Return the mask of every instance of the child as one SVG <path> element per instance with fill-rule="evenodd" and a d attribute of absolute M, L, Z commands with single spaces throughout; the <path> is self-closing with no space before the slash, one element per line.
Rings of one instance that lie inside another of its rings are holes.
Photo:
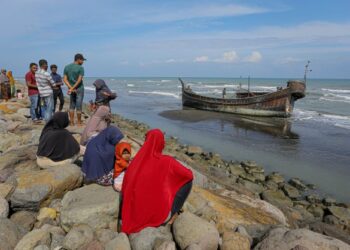
<path fill-rule="evenodd" d="M 131 154 L 131 145 L 126 142 L 122 142 L 118 144 L 117 145 L 115 149 L 115 155 L 116 159 L 114 167 L 114 173 L 113 177 L 114 181 L 113 187 L 116 191 L 120 192 L 122 187 L 123 180 L 125 171 L 128 166 L 130 162 Z"/>
<path fill-rule="evenodd" d="M 17 94 L 16 97 L 18 97 L 16 98 L 20 100 L 24 98 L 23 94 L 20 89 L 18 89 L 16 90 Z"/>

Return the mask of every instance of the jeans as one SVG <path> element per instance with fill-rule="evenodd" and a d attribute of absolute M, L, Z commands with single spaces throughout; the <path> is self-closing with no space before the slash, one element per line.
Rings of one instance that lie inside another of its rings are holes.
<path fill-rule="evenodd" d="M 39 118 L 37 114 L 38 102 L 38 94 L 34 94 L 36 95 L 31 95 L 29 96 L 31 104 L 30 108 L 30 112 L 31 118 L 32 120 L 37 119 Z"/>
<path fill-rule="evenodd" d="M 76 89 L 76 92 L 70 94 L 70 110 L 73 111 L 76 109 L 77 112 L 81 112 L 82 111 L 82 107 L 84 95 L 84 86 L 81 86 Z"/>
<path fill-rule="evenodd" d="M 62 111 L 64 104 L 64 96 L 62 92 L 61 88 L 57 89 L 53 89 L 54 106 L 53 112 L 54 110 L 54 113 L 56 109 L 57 99 L 58 98 L 60 102 L 59 109 L 57 110 Z"/>
<path fill-rule="evenodd" d="M 41 100 L 42 115 L 44 116 L 44 119 L 47 123 L 50 120 L 53 114 L 53 102 L 54 104 L 53 98 L 53 94 L 49 95 L 51 96 L 41 97 L 40 96 Z"/>

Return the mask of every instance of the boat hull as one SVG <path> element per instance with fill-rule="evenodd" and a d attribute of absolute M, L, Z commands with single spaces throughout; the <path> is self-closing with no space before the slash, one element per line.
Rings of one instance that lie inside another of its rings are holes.
<path fill-rule="evenodd" d="M 289 117 L 293 111 L 295 100 L 305 97 L 305 83 L 298 81 L 290 81 L 286 88 L 274 92 L 261 95 L 251 96 L 244 98 L 227 99 L 219 98 L 215 98 L 199 95 L 188 89 L 186 89 L 183 82 L 182 101 L 183 106 L 198 109 L 219 112 L 256 116 L 277 117 Z"/>

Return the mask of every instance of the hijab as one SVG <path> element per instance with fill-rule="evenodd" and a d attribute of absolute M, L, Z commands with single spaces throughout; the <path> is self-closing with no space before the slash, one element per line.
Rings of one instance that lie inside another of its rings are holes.
<path fill-rule="evenodd" d="M 113 126 L 109 126 L 98 134 L 98 135 L 90 140 L 86 148 L 83 163 L 82 170 L 85 174 L 88 181 L 93 181 L 107 174 L 112 171 L 114 167 L 115 158 L 115 147 L 118 142 L 123 138 L 123 134 L 118 128 Z"/>
<path fill-rule="evenodd" d="M 112 100 L 116 98 L 116 94 L 112 92 L 106 84 L 104 80 L 100 79 L 98 79 L 92 84 L 95 86 L 96 90 L 96 96 L 95 103 L 99 104 L 100 105 L 106 105 L 108 104 L 110 100 Z M 112 96 L 106 96 L 102 93 L 105 92 L 106 92 Z"/>
<path fill-rule="evenodd" d="M 7 76 L 11 85 L 13 85 L 15 82 L 14 78 L 12 74 L 12 71 L 8 71 L 7 74 Z"/>
<path fill-rule="evenodd" d="M 157 227 L 165 221 L 169 214 L 177 191 L 185 184 L 193 179 L 192 171 L 186 168 L 172 157 L 162 154 L 165 144 L 164 134 L 158 128 L 150 131 L 146 134 L 145 142 L 129 166 L 124 177 L 122 189 L 122 195 L 123 199 L 122 208 L 122 231 L 128 234 L 138 232 L 147 227 Z"/>
<path fill-rule="evenodd" d="M 106 128 L 107 128 L 108 123 L 107 125 L 106 119 L 110 113 L 110 108 L 107 106 L 99 106 L 98 108 L 92 116 L 87 122 L 86 126 L 82 134 L 80 142 L 81 145 L 85 145 L 89 139 L 93 134 L 98 133 Z"/>
<path fill-rule="evenodd" d="M 37 154 L 39 156 L 46 157 L 54 161 L 62 161 L 71 158 L 76 155 L 80 152 L 80 147 L 78 143 L 68 130 L 64 129 L 69 125 L 68 113 L 64 112 L 56 112 L 53 116 L 47 123 L 43 129 L 39 140 L 39 144 Z"/>
<path fill-rule="evenodd" d="M 114 169 L 114 178 L 115 178 L 124 170 L 128 167 L 129 163 L 129 161 L 126 161 L 123 157 L 123 152 L 126 151 L 131 154 L 131 146 L 129 143 L 125 142 L 120 142 L 122 143 L 118 143 L 115 149 L 115 155 L 116 159 Z"/>

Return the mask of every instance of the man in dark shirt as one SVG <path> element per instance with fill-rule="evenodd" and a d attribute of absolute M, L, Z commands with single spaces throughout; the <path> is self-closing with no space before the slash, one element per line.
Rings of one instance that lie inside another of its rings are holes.
<path fill-rule="evenodd" d="M 57 99 L 58 98 L 60 102 L 59 109 L 59 111 L 62 111 L 64 104 L 64 96 L 61 87 L 63 84 L 62 78 L 57 72 L 57 65 L 54 65 L 54 64 L 50 66 L 51 74 L 52 79 L 54 80 L 55 84 L 52 88 L 53 89 L 54 107 L 54 113 L 56 109 Z"/>

